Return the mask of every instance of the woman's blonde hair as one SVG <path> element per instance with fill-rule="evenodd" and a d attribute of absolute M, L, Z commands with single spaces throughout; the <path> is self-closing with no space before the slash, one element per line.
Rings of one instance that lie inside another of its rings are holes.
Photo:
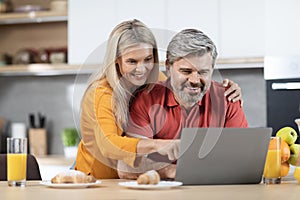
<path fill-rule="evenodd" d="M 113 108 L 112 108 L 118 125 L 124 128 L 127 125 L 129 108 L 128 102 L 130 97 L 133 94 L 129 90 L 122 86 L 121 75 L 119 67 L 116 63 L 117 58 L 128 48 L 138 44 L 143 43 L 149 44 L 153 46 L 154 66 L 145 84 L 150 83 L 154 83 L 158 80 L 159 66 L 159 61 L 156 40 L 151 30 L 144 24 L 138 20 L 134 19 L 134 20 L 125 21 L 116 26 L 111 33 L 108 40 L 106 48 L 106 53 L 104 58 L 103 65 L 91 76 L 89 80 L 89 84 L 91 84 L 97 80 L 101 80 L 105 77 L 113 90 L 113 96 L 112 101 Z"/>

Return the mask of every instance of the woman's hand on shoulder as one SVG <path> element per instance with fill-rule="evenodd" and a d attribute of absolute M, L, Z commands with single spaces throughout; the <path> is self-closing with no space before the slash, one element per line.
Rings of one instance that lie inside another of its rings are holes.
<path fill-rule="evenodd" d="M 237 83 L 233 82 L 233 81 L 228 79 L 224 79 L 223 82 L 223 86 L 227 88 L 224 94 L 227 97 L 228 101 L 237 102 L 237 101 L 241 101 L 241 105 L 243 105 L 243 102 L 241 89 Z"/>

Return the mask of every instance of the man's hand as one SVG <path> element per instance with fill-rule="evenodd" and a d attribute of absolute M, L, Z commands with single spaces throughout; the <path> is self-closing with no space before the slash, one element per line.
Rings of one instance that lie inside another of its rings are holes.
<path fill-rule="evenodd" d="M 229 101 L 236 102 L 240 100 L 241 102 L 241 106 L 243 106 L 243 101 L 242 96 L 241 89 L 238 84 L 228 79 L 224 79 L 223 82 L 223 86 L 226 87 L 230 87 L 225 91 L 224 96 L 226 96 L 228 100 Z"/>

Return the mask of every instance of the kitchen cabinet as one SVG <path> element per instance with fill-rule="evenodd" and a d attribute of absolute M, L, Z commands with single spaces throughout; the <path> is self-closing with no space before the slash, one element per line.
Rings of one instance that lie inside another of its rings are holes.
<path fill-rule="evenodd" d="M 219 3 L 219 36 L 220 38 L 218 47 L 220 55 L 220 57 L 224 58 L 243 57 L 260 57 L 265 55 L 265 0 L 228 0 L 224 1 L 220 0 Z"/>
<path fill-rule="evenodd" d="M 265 3 L 261 0 L 242 1 L 238 0 L 214 0 L 210 1 L 204 0 L 192 0 L 178 1 L 174 4 L 172 0 L 169 0 L 167 4 L 166 21 L 167 29 L 179 31 L 185 28 L 198 28 L 211 37 L 217 47 L 219 55 L 219 58 L 255 58 L 264 56 L 265 51 L 264 30 Z"/>
<path fill-rule="evenodd" d="M 266 0 L 266 25 L 267 23 L 266 30 L 266 55 L 269 56 L 300 56 L 300 42 L 299 38 L 300 32 L 300 14 L 299 9 L 300 5 L 300 1 L 296 0 L 288 0 L 284 1 L 276 0 Z"/>
<path fill-rule="evenodd" d="M 37 50 L 47 48 L 67 47 L 68 43 L 67 36 L 67 29 L 68 15 L 67 11 L 42 11 L 38 12 L 16 13 L 0 13 L 0 53 L 6 53 L 13 56 L 21 49 L 30 49 Z M 79 70 L 79 66 L 69 66 L 65 64 L 54 65 L 50 64 L 32 64 L 28 65 L 9 65 L 0 67 L 0 76 L 17 75 L 47 75 L 48 72 L 51 75 L 60 74 L 61 71 L 62 74 L 75 73 Z"/>
<path fill-rule="evenodd" d="M 179 1 L 167 0 L 166 3 L 167 4 L 165 13 L 166 27 L 167 30 L 171 30 L 175 33 L 183 29 L 188 28 L 196 28 L 201 30 L 209 36 L 215 43 L 218 47 L 219 39 L 218 21 L 219 19 L 219 10 L 218 8 L 219 0 L 209 0 L 211 1 L 203 0 L 189 0 Z"/>
<path fill-rule="evenodd" d="M 157 39 L 159 50 L 159 55 L 162 62 L 165 58 L 165 51 L 168 43 L 173 35 L 180 30 L 187 28 L 197 28 L 203 31 L 213 39 L 217 46 L 219 54 L 220 62 L 219 68 L 259 68 L 263 67 L 263 60 L 265 44 L 264 41 L 264 14 L 265 10 L 264 5 L 265 0 L 256 0 L 252 1 L 248 0 L 241 1 L 235 0 L 187 0 L 183 1 L 179 0 L 146 0 L 142 1 L 134 0 L 127 1 L 117 0 L 110 1 L 104 0 L 94 0 L 87 4 L 83 2 L 73 0 L 69 0 L 69 28 L 68 32 L 69 44 L 69 64 L 74 65 L 83 64 L 85 65 L 101 63 L 104 55 L 106 42 L 112 29 L 121 21 L 133 19 L 139 19 L 152 29 Z M 259 60 L 259 62 L 249 62 L 249 60 Z M 228 63 L 228 61 L 233 61 L 233 63 Z M 225 63 L 221 62 L 226 59 Z M 80 17 L 77 13 L 81 13 Z"/>
<path fill-rule="evenodd" d="M 105 42 L 108 38 L 111 31 L 117 24 L 125 20 L 138 19 L 145 23 L 153 32 L 156 37 L 159 48 L 159 54 L 162 61 L 165 57 L 165 51 L 170 38 L 178 31 L 185 27 L 191 27 L 204 28 L 213 38 L 217 40 L 217 11 L 210 12 L 217 4 L 218 0 L 207 1 L 203 0 L 198 1 L 196 0 L 178 1 L 170 0 L 145 0 L 141 1 L 137 0 L 132 0 L 128 1 L 118 0 L 111 1 L 103 0 L 94 1 L 89 4 L 73 0 L 69 0 L 70 4 L 69 9 L 69 64 L 93 64 L 101 62 L 105 49 Z M 78 17 L 79 12 L 84 13 Z"/>
<path fill-rule="evenodd" d="M 92 64 L 93 63 L 100 63 L 99 59 L 101 59 L 101 53 L 97 54 L 97 50 L 101 51 L 104 47 L 103 44 L 108 36 L 110 31 L 116 23 L 116 14 L 114 10 L 116 0 L 107 1 L 91 0 L 87 4 L 85 1 L 69 0 L 68 27 L 68 61 L 70 65 L 77 64 L 75 65 L 86 63 Z"/>
<path fill-rule="evenodd" d="M 69 53 L 69 64 L 96 64 L 101 63 L 103 58 L 107 40 L 110 33 L 117 24 L 125 20 L 138 19 L 142 21 L 150 27 L 155 29 L 164 27 L 165 21 L 163 18 L 165 5 L 164 1 L 158 0 L 132 0 L 128 1 L 120 0 L 113 0 L 109 1 L 105 0 L 91 0 L 89 4 L 83 1 L 69 0 L 69 26 L 68 35 L 69 41 L 68 45 Z"/>

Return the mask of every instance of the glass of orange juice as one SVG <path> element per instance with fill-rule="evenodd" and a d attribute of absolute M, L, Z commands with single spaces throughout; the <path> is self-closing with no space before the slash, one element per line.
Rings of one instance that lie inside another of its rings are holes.
<path fill-rule="evenodd" d="M 25 186 L 26 182 L 26 177 L 27 157 L 27 138 L 7 138 L 7 175 L 8 185 L 11 186 Z"/>
<path fill-rule="evenodd" d="M 266 184 L 280 184 L 281 182 L 281 146 L 280 148 L 281 142 L 281 138 L 279 137 L 271 137 L 269 145 L 266 159 L 265 164 L 263 176 L 263 182 Z"/>

